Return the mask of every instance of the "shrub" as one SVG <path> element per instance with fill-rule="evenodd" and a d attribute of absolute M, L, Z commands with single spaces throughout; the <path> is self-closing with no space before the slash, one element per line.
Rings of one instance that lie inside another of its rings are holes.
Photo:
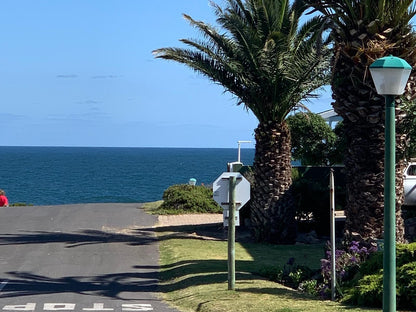
<path fill-rule="evenodd" d="M 163 197 L 164 202 L 159 208 L 166 213 L 174 214 L 187 213 L 221 213 L 222 209 L 213 199 L 213 194 L 212 189 L 202 186 L 194 186 L 186 184 L 182 184 L 180 185 L 174 185 L 165 190 Z"/>
<path fill-rule="evenodd" d="M 383 285 L 383 277 L 381 271 L 379 273 L 365 276 L 359 280 L 357 284 L 345 290 L 345 296 L 343 301 L 348 303 L 362 306 L 381 307 L 382 303 Z"/>
<path fill-rule="evenodd" d="M 298 290 L 313 296 L 317 296 L 319 295 L 318 286 L 318 281 L 316 280 L 308 280 L 301 282 L 299 285 Z"/>
<path fill-rule="evenodd" d="M 416 262 L 415 261 L 405 264 L 398 268 L 397 273 L 397 281 L 398 289 L 397 289 L 399 301 L 399 306 L 406 308 L 416 308 Z"/>
<path fill-rule="evenodd" d="M 369 260 L 364 263 L 360 268 L 358 275 L 346 288 L 344 302 L 353 304 L 378 307 L 382 306 L 383 270 L 383 252 L 377 252 L 372 255 Z M 397 307 L 416 310 L 416 243 L 411 244 L 403 244 L 397 245 L 396 259 L 397 271 L 396 279 L 397 295 Z"/>
<path fill-rule="evenodd" d="M 349 281 L 353 279 L 359 270 L 360 266 L 367 260 L 370 254 L 377 250 L 371 249 L 370 250 L 363 246 L 360 246 L 359 242 L 352 241 L 349 247 L 345 250 L 335 250 L 335 258 L 336 282 L 338 295 L 342 295 L 342 287 Z M 324 286 L 325 289 L 329 289 L 331 284 L 331 253 L 330 249 L 327 253 L 327 259 L 321 259 L 321 267 L 323 279 Z"/>
<path fill-rule="evenodd" d="M 300 285 L 303 285 L 301 290 L 305 289 L 308 288 L 308 293 L 312 293 L 311 289 L 309 291 L 310 285 L 304 283 L 314 275 L 314 272 L 309 268 L 305 266 L 299 265 L 295 263 L 295 258 L 290 258 L 286 264 L 284 265 L 283 269 L 273 267 L 263 268 L 259 273 L 271 280 L 282 284 L 293 289 L 297 289 L 301 287 Z"/>

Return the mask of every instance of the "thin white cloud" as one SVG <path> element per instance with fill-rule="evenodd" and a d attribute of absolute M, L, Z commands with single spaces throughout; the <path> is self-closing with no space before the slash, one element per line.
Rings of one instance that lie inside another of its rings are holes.
<path fill-rule="evenodd" d="M 88 104 L 93 105 L 98 104 L 103 102 L 95 100 L 87 99 L 89 100 L 85 100 L 77 102 L 77 104 Z"/>
<path fill-rule="evenodd" d="M 78 78 L 78 75 L 74 74 L 59 74 L 61 75 L 57 75 L 56 78 L 61 78 L 65 79 Z"/>
<path fill-rule="evenodd" d="M 121 77 L 117 75 L 96 75 L 91 77 L 93 79 L 115 79 Z"/>
<path fill-rule="evenodd" d="M 17 114 L 7 113 L 0 113 L 0 118 L 2 121 L 6 121 L 19 120 L 26 118 L 26 116 Z"/>

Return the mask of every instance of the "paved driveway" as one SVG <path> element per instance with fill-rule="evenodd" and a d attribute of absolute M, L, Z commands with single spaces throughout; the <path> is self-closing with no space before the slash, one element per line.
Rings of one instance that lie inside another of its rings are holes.
<path fill-rule="evenodd" d="M 7 311 L 156 311 L 164 312 L 173 311 L 157 297 L 158 247 L 153 232 L 148 230 L 156 223 L 156 217 L 148 215 L 138 208 L 140 204 L 79 204 L 73 205 L 0 208 L 0 310 Z"/>

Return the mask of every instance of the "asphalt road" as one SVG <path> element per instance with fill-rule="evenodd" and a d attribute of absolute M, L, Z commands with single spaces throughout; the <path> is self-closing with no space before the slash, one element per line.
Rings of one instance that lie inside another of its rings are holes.
<path fill-rule="evenodd" d="M 156 221 L 155 217 L 144 213 L 137 204 L 79 204 L 73 205 L 0 208 L 0 310 L 7 311 L 116 311 L 156 311 L 160 312 L 177 311 L 170 308 L 157 297 L 158 247 L 151 228 Z"/>

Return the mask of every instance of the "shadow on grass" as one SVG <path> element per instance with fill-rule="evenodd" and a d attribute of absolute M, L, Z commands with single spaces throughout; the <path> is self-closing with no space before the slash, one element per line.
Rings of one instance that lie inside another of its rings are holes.
<path fill-rule="evenodd" d="M 199 260 L 197 261 L 181 261 L 168 266 L 162 266 L 162 274 L 161 272 L 162 283 L 159 287 L 160 291 L 165 293 L 203 285 L 216 284 L 222 284 L 226 283 L 228 279 L 227 264 L 227 260 Z M 251 272 L 246 272 L 239 270 L 236 274 L 236 290 L 241 293 L 262 294 L 276 295 L 286 299 L 303 300 L 313 300 L 320 301 L 319 298 L 313 297 L 286 287 L 276 284 L 276 287 L 251 287 L 255 282 L 260 280 L 265 281 L 266 279 Z M 248 266 L 249 261 L 236 261 L 236 267 L 241 269 Z"/>
<path fill-rule="evenodd" d="M 323 245 L 309 246 L 282 246 L 256 243 L 252 240 L 248 229 L 244 228 L 236 228 L 236 241 L 249 253 L 253 260 L 236 260 L 236 279 L 240 288 L 237 287 L 239 292 L 257 294 L 269 294 L 297 300 L 320 300 L 319 298 L 315 298 L 286 287 L 276 284 L 276 287 L 259 288 L 249 287 L 254 285 L 256 280 L 267 280 L 260 275 L 261 269 L 272 265 L 276 267 L 281 263 L 285 264 L 290 257 L 295 253 L 302 260 L 307 261 L 311 257 L 318 267 L 320 257 L 324 255 Z M 209 259 L 203 260 L 181 261 L 167 265 L 161 267 L 161 272 L 160 276 L 162 281 L 160 288 L 160 292 L 169 292 L 202 285 L 226 283 L 228 279 L 228 273 L 227 260 L 214 260 Z M 160 227 L 152 230 L 157 232 L 158 239 L 162 241 L 173 238 L 178 239 L 193 239 L 223 241 L 227 242 L 227 233 L 223 228 L 222 224 L 208 224 L 206 225 L 195 225 Z M 272 257 L 277 253 L 281 253 L 280 258 Z M 284 251 L 288 251 L 285 256 Z"/>

